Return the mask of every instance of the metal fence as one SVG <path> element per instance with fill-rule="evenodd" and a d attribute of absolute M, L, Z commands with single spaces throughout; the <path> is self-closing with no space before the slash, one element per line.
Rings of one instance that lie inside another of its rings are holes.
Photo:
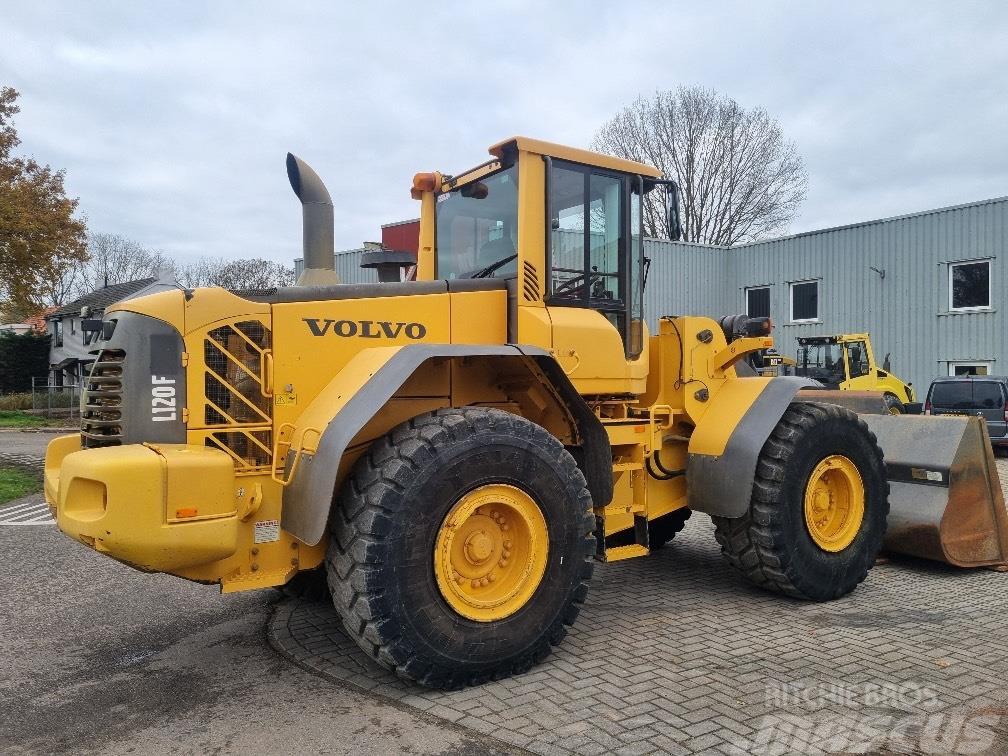
<path fill-rule="evenodd" d="M 80 417 L 81 385 L 76 383 L 55 384 L 50 377 L 32 377 L 32 411 L 50 418 L 55 417 L 72 419 Z"/>

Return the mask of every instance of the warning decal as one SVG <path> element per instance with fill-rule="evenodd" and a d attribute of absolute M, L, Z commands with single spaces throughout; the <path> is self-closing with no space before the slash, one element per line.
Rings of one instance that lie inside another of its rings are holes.
<path fill-rule="evenodd" d="M 280 521 L 274 520 L 255 521 L 254 532 L 254 543 L 262 543 L 278 541 L 280 537 Z"/>

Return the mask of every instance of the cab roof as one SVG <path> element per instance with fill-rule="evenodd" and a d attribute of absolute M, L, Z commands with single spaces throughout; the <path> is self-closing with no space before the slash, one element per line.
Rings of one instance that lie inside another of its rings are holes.
<path fill-rule="evenodd" d="M 587 150 L 570 147 L 522 136 L 515 136 L 495 144 L 488 149 L 489 153 L 499 159 L 503 158 L 506 148 L 513 146 L 519 150 L 563 160 L 600 167 L 611 170 L 655 178 L 662 178 L 662 172 L 650 165 Z"/>

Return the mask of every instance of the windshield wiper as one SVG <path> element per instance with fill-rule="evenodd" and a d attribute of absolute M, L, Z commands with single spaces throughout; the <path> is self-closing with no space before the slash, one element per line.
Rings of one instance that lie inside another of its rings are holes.
<path fill-rule="evenodd" d="M 471 274 L 468 278 L 473 279 L 487 277 L 504 265 L 511 261 L 515 260 L 518 256 L 516 253 L 499 260 Z"/>

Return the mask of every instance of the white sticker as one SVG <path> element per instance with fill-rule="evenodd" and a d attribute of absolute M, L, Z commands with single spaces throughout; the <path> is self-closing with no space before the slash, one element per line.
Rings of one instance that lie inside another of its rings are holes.
<path fill-rule="evenodd" d="M 254 532 L 254 542 L 259 543 L 274 542 L 279 540 L 280 536 L 280 521 L 274 520 L 255 521 Z"/>

